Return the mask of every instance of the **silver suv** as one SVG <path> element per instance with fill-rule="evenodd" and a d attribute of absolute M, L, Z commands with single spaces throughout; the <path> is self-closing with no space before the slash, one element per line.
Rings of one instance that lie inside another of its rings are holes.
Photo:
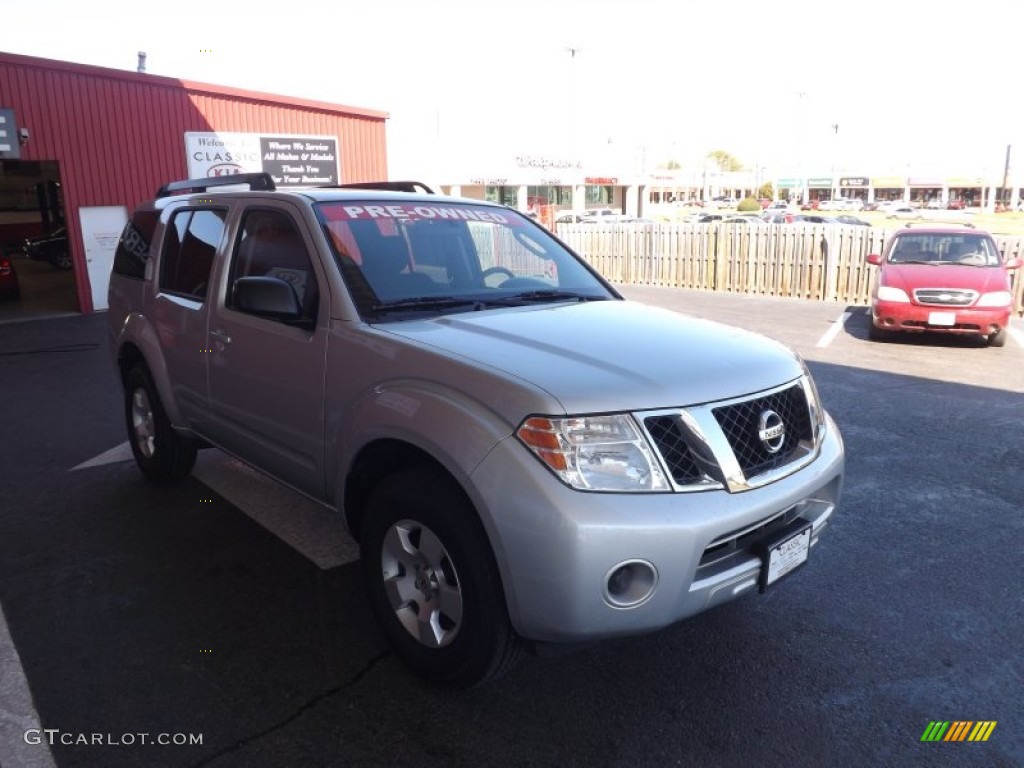
<path fill-rule="evenodd" d="M 398 655 L 419 673 L 439 683 L 466 687 L 500 674 L 526 649 L 652 631 L 749 592 L 764 591 L 805 562 L 837 507 L 844 464 L 842 442 L 801 359 L 788 348 L 759 336 L 622 299 L 615 289 L 551 233 L 508 207 L 434 195 L 409 183 L 277 191 L 268 176 L 256 174 L 172 183 L 134 213 L 118 245 L 109 293 L 109 343 L 125 392 L 125 416 L 132 449 L 143 474 L 156 484 L 180 480 L 191 471 L 199 446 L 217 446 L 338 512 L 359 543 L 371 607 Z"/>

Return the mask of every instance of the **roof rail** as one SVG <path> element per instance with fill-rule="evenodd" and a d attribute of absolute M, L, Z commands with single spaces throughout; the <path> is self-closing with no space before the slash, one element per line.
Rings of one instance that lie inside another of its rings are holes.
<path fill-rule="evenodd" d="M 435 194 L 434 190 L 423 182 L 415 181 L 376 181 L 372 182 L 347 183 L 334 185 L 326 185 L 324 187 L 339 188 L 368 189 L 390 191 Z"/>
<path fill-rule="evenodd" d="M 243 173 L 214 177 L 183 180 L 169 183 L 162 186 L 157 190 L 156 197 L 160 198 L 187 192 L 204 192 L 211 188 L 225 186 L 248 185 L 251 191 L 272 191 L 277 189 L 273 179 L 268 173 Z"/>

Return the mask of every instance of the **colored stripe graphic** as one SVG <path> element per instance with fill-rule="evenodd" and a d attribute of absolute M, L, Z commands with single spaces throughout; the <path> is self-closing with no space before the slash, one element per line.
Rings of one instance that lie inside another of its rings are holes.
<path fill-rule="evenodd" d="M 945 741 L 961 741 L 966 737 L 968 730 L 973 723 L 970 721 L 954 721 L 944 740 Z"/>
<path fill-rule="evenodd" d="M 923 742 L 936 742 L 940 741 L 955 742 L 971 741 L 975 742 L 988 741 L 998 721 L 930 721 L 920 739 Z"/>
<path fill-rule="evenodd" d="M 969 737 L 968 738 L 969 741 L 987 741 L 995 727 L 998 721 L 979 721 Z"/>

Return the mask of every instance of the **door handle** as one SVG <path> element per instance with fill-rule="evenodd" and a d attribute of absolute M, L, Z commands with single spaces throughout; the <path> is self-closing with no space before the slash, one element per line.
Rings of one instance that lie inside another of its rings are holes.
<path fill-rule="evenodd" d="M 210 336 L 213 338 L 220 349 L 231 342 L 231 338 L 229 334 L 222 330 L 210 331 Z"/>

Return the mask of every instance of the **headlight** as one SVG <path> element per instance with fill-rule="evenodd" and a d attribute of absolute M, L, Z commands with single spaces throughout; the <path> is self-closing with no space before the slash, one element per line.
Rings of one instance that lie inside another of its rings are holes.
<path fill-rule="evenodd" d="M 525 420 L 516 433 L 519 439 L 564 482 L 575 489 L 601 491 L 633 491 L 648 492 L 669 490 L 669 484 L 645 438 L 631 417 L 625 414 L 604 416 L 589 416 L 562 418 L 531 417 Z"/>
<path fill-rule="evenodd" d="M 1006 291 L 999 291 L 982 294 L 976 305 L 978 307 L 1001 307 L 1010 305 L 1012 302 L 1012 296 L 1010 292 Z"/>
<path fill-rule="evenodd" d="M 909 303 L 909 298 L 906 292 L 898 288 L 887 286 L 879 286 L 877 294 L 877 300 L 904 303 Z"/>
<path fill-rule="evenodd" d="M 806 396 L 808 400 L 808 405 L 811 421 L 812 433 L 815 437 L 815 441 L 819 436 L 819 429 L 824 429 L 826 421 L 819 394 L 814 380 L 806 364 L 802 357 L 798 356 L 804 374 L 802 384 Z"/>

